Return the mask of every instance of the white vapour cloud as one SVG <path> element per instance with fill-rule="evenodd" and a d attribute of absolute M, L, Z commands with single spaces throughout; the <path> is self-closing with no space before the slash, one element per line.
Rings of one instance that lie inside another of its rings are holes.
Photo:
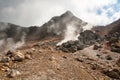
<path fill-rule="evenodd" d="M 68 27 L 67 28 L 65 32 L 64 39 L 56 45 L 61 45 L 61 44 L 66 42 L 70 40 L 77 40 L 77 35 L 76 30 L 77 28 L 73 26 L 75 25 L 71 24 L 66 26 Z"/>
<path fill-rule="evenodd" d="M 117 3 L 117 0 L 1 0 L 0 3 L 0 21 L 3 21 L 10 22 L 25 26 L 36 25 L 41 25 L 45 22 L 47 22 L 51 17 L 60 15 L 66 11 L 66 10 L 70 10 L 71 11 L 78 17 L 91 24 L 98 25 L 102 24 L 104 25 L 109 23 L 119 18 L 120 18 L 119 13 L 120 15 L 120 11 L 116 11 L 114 8 L 115 5 L 119 5 L 119 3 Z M 108 14 L 108 13 L 112 14 L 110 17 Z M 101 11 L 100 14 L 98 14 L 98 11 Z M 6 4 L 5 6 L 2 4 Z"/>

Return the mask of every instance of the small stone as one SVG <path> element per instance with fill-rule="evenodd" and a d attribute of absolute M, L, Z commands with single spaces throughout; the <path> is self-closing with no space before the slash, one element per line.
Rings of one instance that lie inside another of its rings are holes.
<path fill-rule="evenodd" d="M 14 61 L 16 61 L 20 62 L 24 60 L 25 58 L 25 56 L 20 52 L 16 52 L 13 58 L 14 58 Z"/>
<path fill-rule="evenodd" d="M 14 52 L 9 50 L 6 54 L 6 56 L 10 57 L 11 58 L 13 56 Z"/>
<path fill-rule="evenodd" d="M 75 58 L 76 61 L 83 62 L 83 60 L 78 58 Z"/>
<path fill-rule="evenodd" d="M 10 58 L 8 57 L 3 57 L 0 61 L 0 62 L 5 63 L 10 61 Z"/>
<path fill-rule="evenodd" d="M 10 70 L 10 71 L 7 76 L 10 78 L 13 78 L 21 74 L 20 73 L 20 72 L 14 69 Z"/>
<path fill-rule="evenodd" d="M 35 48 L 32 48 L 32 51 L 35 51 Z"/>
<path fill-rule="evenodd" d="M 94 70 L 98 69 L 100 67 L 96 64 L 91 64 L 91 69 Z"/>
<path fill-rule="evenodd" d="M 4 63 L 3 66 L 9 66 L 11 64 L 7 63 Z"/>
<path fill-rule="evenodd" d="M 11 70 L 10 69 L 10 68 L 4 66 L 1 70 L 6 72 Z"/>
<path fill-rule="evenodd" d="M 31 51 L 27 51 L 26 54 L 28 54 L 32 55 L 32 52 Z"/>
<path fill-rule="evenodd" d="M 99 54 L 95 55 L 98 56 L 100 58 L 101 55 Z"/>
<path fill-rule="evenodd" d="M 107 55 L 106 58 L 108 60 L 112 60 L 112 57 L 109 55 Z"/>
<path fill-rule="evenodd" d="M 116 63 L 118 66 L 119 68 L 120 66 L 120 59 L 118 59 Z"/>
<path fill-rule="evenodd" d="M 32 59 L 31 56 L 32 55 L 26 54 L 25 57 L 25 59 Z"/>
<path fill-rule="evenodd" d="M 39 53 L 42 53 L 41 49 L 40 51 L 39 49 Z"/>
<path fill-rule="evenodd" d="M 65 56 L 62 57 L 65 59 L 67 59 L 67 57 Z"/>

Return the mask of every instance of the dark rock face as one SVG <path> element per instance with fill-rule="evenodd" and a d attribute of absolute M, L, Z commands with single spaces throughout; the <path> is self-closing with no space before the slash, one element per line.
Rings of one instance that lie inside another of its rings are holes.
<path fill-rule="evenodd" d="M 91 30 L 96 31 L 97 31 L 99 35 L 103 37 L 106 42 L 107 40 L 107 43 L 109 46 L 112 52 L 115 52 L 120 53 L 120 19 L 110 24 L 105 26 L 95 27 Z"/>
<path fill-rule="evenodd" d="M 80 32 L 80 36 L 78 38 L 80 42 L 86 45 L 91 45 L 95 43 L 97 42 L 95 41 L 100 41 L 101 40 L 99 35 L 96 35 L 98 34 L 91 32 L 93 31 L 87 30 L 85 31 L 81 33 Z"/>
<path fill-rule="evenodd" d="M 61 50 L 65 52 L 75 52 L 79 50 L 81 50 L 86 47 L 94 44 L 97 42 L 100 42 L 101 40 L 100 36 L 95 33 L 91 32 L 93 31 L 87 30 L 85 31 L 80 33 L 80 37 L 79 35 L 78 40 L 74 41 L 69 41 L 65 43 L 61 44 L 63 45 L 57 46 L 57 49 Z"/>
<path fill-rule="evenodd" d="M 59 50 L 61 50 L 65 52 L 75 52 L 79 50 L 81 50 L 86 46 L 84 44 L 80 44 L 80 42 L 78 41 L 68 41 L 68 42 L 61 44 L 63 45 L 57 46 L 58 51 Z"/>
<path fill-rule="evenodd" d="M 115 52 L 120 53 L 120 33 L 116 32 L 115 33 L 111 33 L 105 36 L 105 40 L 109 42 L 108 43 L 110 47 L 112 52 Z"/>

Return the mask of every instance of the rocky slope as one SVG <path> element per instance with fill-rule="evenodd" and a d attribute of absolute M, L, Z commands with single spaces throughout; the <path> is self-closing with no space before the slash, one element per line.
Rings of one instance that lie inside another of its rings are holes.
<path fill-rule="evenodd" d="M 76 17 L 69 11 L 67 11 L 67 12 L 60 16 L 53 17 L 48 23 L 46 23 L 40 27 L 34 26 L 28 27 L 20 27 L 20 26 L 8 23 L 0 23 L 0 37 L 1 41 L 0 42 L 2 46 L 1 49 L 2 50 L 7 48 L 5 46 L 16 48 L 17 49 L 13 49 L 3 52 L 3 54 L 0 54 L 0 79 L 3 80 L 120 80 L 120 48 L 120 34 L 118 31 L 119 25 L 119 21 L 115 21 L 117 22 L 111 24 L 104 27 L 99 27 L 92 29 L 96 31 L 88 30 L 81 32 L 83 28 L 87 23 L 81 20 Z M 63 38 L 68 32 L 67 36 L 73 36 L 69 32 L 73 31 L 72 33 L 75 36 L 79 34 L 78 39 L 73 41 L 69 41 L 65 42 L 58 46 L 57 45 Z M 20 46 L 20 44 L 23 44 L 21 48 L 16 46 Z M 105 31 L 102 32 L 103 28 Z M 110 33 L 113 32 L 113 34 Z M 72 25 L 72 30 L 71 28 Z"/>
<path fill-rule="evenodd" d="M 104 40 L 107 46 L 109 46 L 109 50 L 120 53 L 120 19 L 110 24 L 105 26 L 95 27 L 91 30 L 96 31 L 96 33 L 100 35 Z"/>
<path fill-rule="evenodd" d="M 97 31 L 99 34 L 103 36 L 111 33 L 118 32 L 120 33 L 120 19 L 112 23 L 105 26 L 98 26 L 93 28 L 93 30 Z"/>
<path fill-rule="evenodd" d="M 0 61 L 1 59 L 0 66 L 0 79 L 9 80 L 54 80 L 89 80 L 109 80 L 113 79 L 118 80 L 120 79 L 120 66 L 119 62 L 120 56 L 118 53 L 112 52 L 103 48 L 97 49 L 99 50 L 94 50 L 92 46 L 85 48 L 74 53 L 68 52 L 70 53 L 63 52 L 60 50 L 56 50 L 56 44 L 61 40 L 58 38 L 53 38 L 51 39 L 47 39 L 42 41 L 34 42 L 29 43 L 25 45 L 21 48 L 15 51 L 10 51 L 1 56 Z"/>

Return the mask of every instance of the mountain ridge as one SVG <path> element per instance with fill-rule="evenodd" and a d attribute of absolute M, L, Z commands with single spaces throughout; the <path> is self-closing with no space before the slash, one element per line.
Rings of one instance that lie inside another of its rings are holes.
<path fill-rule="evenodd" d="M 12 42 L 18 43 L 16 42 L 21 41 L 21 39 L 24 35 L 25 39 L 24 41 L 29 41 L 40 40 L 48 37 L 59 36 L 64 37 L 66 30 L 67 32 L 67 27 L 68 29 L 70 25 L 75 28 L 75 30 L 77 33 L 78 35 L 82 29 L 83 26 L 86 25 L 87 25 L 87 23 L 76 17 L 71 13 L 73 12 L 67 11 L 65 13 L 59 16 L 52 17 L 49 21 L 41 26 L 35 26 L 25 27 L 14 24 L 9 23 L 5 23 L 1 22 L 0 29 L 0 34 L 1 32 L 0 36 L 1 36 L 0 38 L 1 40 L 4 39 L 6 44 L 6 42 L 11 42 L 7 39 L 11 38 L 12 40 Z"/>

